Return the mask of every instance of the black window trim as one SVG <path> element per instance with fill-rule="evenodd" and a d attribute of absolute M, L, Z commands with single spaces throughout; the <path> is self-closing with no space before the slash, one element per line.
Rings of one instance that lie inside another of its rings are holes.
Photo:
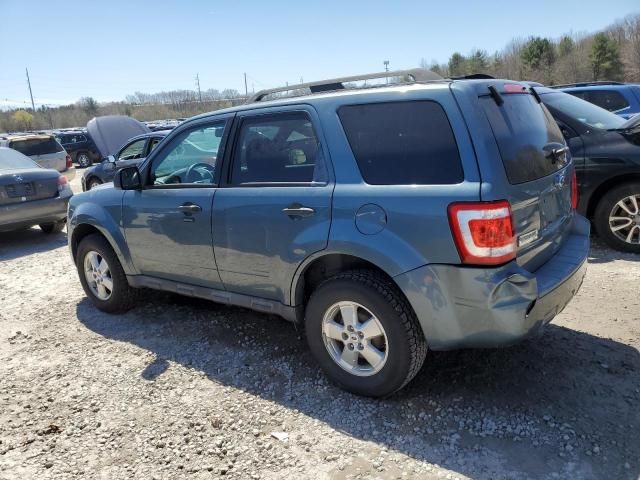
<path fill-rule="evenodd" d="M 152 151 L 147 153 L 149 155 L 143 164 L 138 166 L 143 182 L 143 190 L 168 189 L 205 188 L 219 188 L 221 185 L 222 172 L 226 163 L 223 159 L 227 157 L 227 146 L 232 128 L 235 121 L 235 114 L 209 117 L 190 123 L 185 124 L 184 127 L 170 133 L 171 138 L 166 144 Z M 190 132 L 194 130 L 208 128 L 219 123 L 225 123 L 224 130 L 221 140 L 216 162 L 221 164 L 222 168 L 216 168 L 214 182 L 209 184 L 187 183 L 165 184 L 156 185 L 151 183 L 151 173 L 154 164 L 164 151 L 173 147 L 177 138 L 181 136 L 186 132 Z M 148 138 L 147 147 L 150 143 L 150 138 Z M 161 142 L 167 137 L 161 137 Z M 223 155 L 219 155 L 221 149 Z"/>
<path fill-rule="evenodd" d="M 231 140 L 231 147 L 228 153 L 225 157 L 224 182 L 220 182 L 220 186 L 226 188 L 247 188 L 270 187 L 324 187 L 332 183 L 325 152 L 316 122 L 308 110 L 304 108 L 293 108 L 301 105 L 296 105 L 285 109 L 273 110 L 269 109 L 265 111 L 257 110 L 251 110 L 243 113 L 234 119 L 233 132 L 233 137 Z M 319 147 L 319 151 L 322 156 L 327 177 L 327 182 L 257 182 L 233 183 L 231 180 L 235 156 L 240 138 L 240 134 L 244 121 L 251 120 L 258 118 L 283 117 L 299 114 L 305 115 L 310 122 Z"/>

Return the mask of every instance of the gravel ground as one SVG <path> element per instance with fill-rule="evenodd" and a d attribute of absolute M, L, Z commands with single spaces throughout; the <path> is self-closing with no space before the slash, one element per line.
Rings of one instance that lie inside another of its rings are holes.
<path fill-rule="evenodd" d="M 592 249 L 588 274 L 580 293 L 540 338 L 508 349 L 429 353 L 424 368 L 407 389 L 385 401 L 362 399 L 344 392 L 326 382 L 309 355 L 300 332 L 284 320 L 244 310 L 157 292 L 147 292 L 139 307 L 125 315 L 111 316 L 95 310 L 85 298 L 66 249 L 66 234 L 44 236 L 38 229 L 0 236 L 0 479 L 95 478 L 194 478 L 277 479 L 284 478 L 343 479 L 468 478 L 491 479 L 640 479 L 640 333 L 639 256 L 619 254 L 596 244 Z"/>

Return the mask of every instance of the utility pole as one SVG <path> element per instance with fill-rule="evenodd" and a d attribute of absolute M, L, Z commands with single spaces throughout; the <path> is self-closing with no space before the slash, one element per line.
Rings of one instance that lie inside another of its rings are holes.
<path fill-rule="evenodd" d="M 199 78 L 199 73 L 197 73 L 195 78 L 198 92 L 199 100 L 200 103 L 202 103 L 202 99 L 200 83 Z"/>
<path fill-rule="evenodd" d="M 383 63 L 385 67 L 385 71 L 388 72 L 389 70 L 389 60 L 385 60 Z M 386 82 L 387 84 L 389 83 L 388 79 L 388 75 L 386 78 Z"/>
<path fill-rule="evenodd" d="M 248 98 L 248 92 L 247 79 L 247 75 L 245 71 L 244 76 L 245 93 L 245 97 Z"/>
<path fill-rule="evenodd" d="M 28 70 L 26 67 L 26 74 L 31 101 L 32 107 L 33 112 L 35 113 L 35 107 L 30 80 Z"/>

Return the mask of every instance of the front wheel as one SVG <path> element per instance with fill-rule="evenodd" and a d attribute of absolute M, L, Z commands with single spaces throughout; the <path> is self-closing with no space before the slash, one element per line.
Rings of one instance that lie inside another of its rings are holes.
<path fill-rule="evenodd" d="M 137 296 L 137 290 L 129 286 L 126 276 L 115 253 L 105 238 L 100 235 L 94 234 L 86 237 L 79 243 L 76 259 L 76 264 L 81 284 L 87 296 L 98 309 L 110 313 L 118 313 L 127 311 L 134 306 Z"/>
<path fill-rule="evenodd" d="M 597 233 L 609 246 L 617 250 L 635 253 L 640 253 L 640 183 L 634 182 L 615 187 L 609 191 L 600 199 L 595 211 L 594 220 Z"/>
<path fill-rule="evenodd" d="M 402 388 L 418 373 L 425 359 L 427 348 L 424 336 L 413 311 L 395 285 L 374 271 L 347 271 L 324 282 L 312 295 L 307 306 L 305 318 L 306 335 L 311 352 L 327 376 L 342 388 L 355 394 L 373 397 L 387 396 Z"/>

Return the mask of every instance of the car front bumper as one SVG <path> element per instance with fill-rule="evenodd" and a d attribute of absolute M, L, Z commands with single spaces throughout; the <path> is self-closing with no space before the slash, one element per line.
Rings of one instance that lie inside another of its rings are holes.
<path fill-rule="evenodd" d="M 19 203 L 4 206 L 0 206 L 0 231 L 9 231 L 41 224 L 54 222 L 62 220 L 66 218 L 67 205 L 72 195 L 69 190 L 69 194 L 64 193 L 58 197 Z"/>
<path fill-rule="evenodd" d="M 515 261 L 497 268 L 475 268 L 456 265 L 428 265 L 400 275 L 394 278 L 407 297 L 417 315 L 430 348 L 436 350 L 506 346 L 538 333 L 569 303 L 580 287 L 586 272 L 589 247 L 589 223 L 584 217 L 575 214 L 569 236 L 553 257 L 535 272 L 530 272 L 518 265 Z"/>

